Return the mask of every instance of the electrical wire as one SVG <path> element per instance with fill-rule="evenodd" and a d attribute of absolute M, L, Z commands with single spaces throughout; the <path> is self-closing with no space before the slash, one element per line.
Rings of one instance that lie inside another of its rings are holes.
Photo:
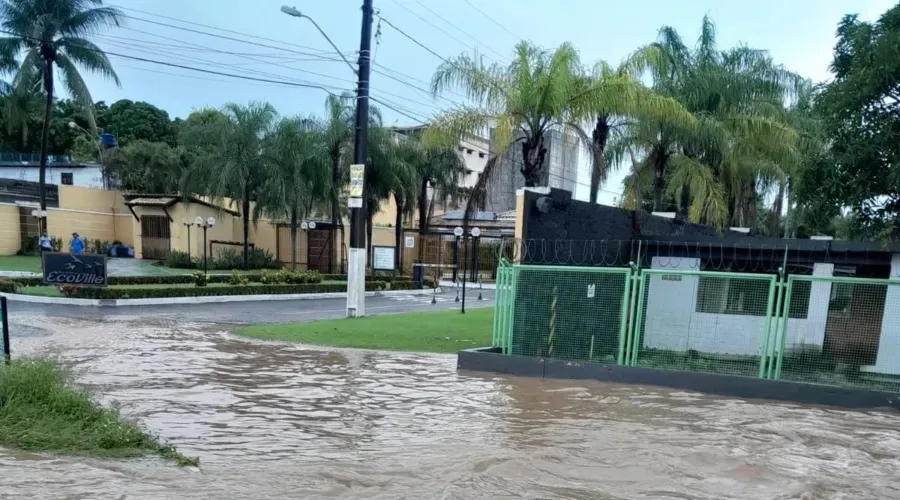
<path fill-rule="evenodd" d="M 420 6 L 444 22 L 469 38 L 476 42 L 476 50 L 479 44 L 494 53 L 498 55 L 501 59 L 505 57 L 502 54 L 465 31 L 430 8 L 419 0 L 413 0 Z"/>
<path fill-rule="evenodd" d="M 467 4 L 473 9 L 502 29 L 511 35 L 518 40 L 522 40 L 522 37 L 514 33 L 505 26 L 483 11 L 468 0 L 462 0 Z"/>

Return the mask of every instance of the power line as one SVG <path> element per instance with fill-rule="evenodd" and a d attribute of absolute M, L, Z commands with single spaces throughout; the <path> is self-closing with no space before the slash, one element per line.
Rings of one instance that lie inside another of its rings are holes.
<path fill-rule="evenodd" d="M 459 43 L 463 46 L 467 48 L 473 48 L 466 43 L 461 40 L 434 23 L 410 9 L 401 3 L 397 2 L 396 0 L 392 0 L 395 4 L 414 15 L 416 17 Z M 437 54 L 429 49 L 429 51 L 436 55 Z M 396 26 L 391 25 L 396 29 Z M 405 35 L 408 37 L 410 35 Z"/>
<path fill-rule="evenodd" d="M 218 27 L 172 17 L 153 13 L 133 8 L 119 6 L 118 8 L 160 18 L 200 27 L 260 40 L 316 51 L 327 54 L 334 51 L 329 50 L 324 50 L 283 41 L 259 36 L 228 29 Z M 359 51 L 345 51 L 344 54 L 357 54 Z M 141 19 L 126 15 L 128 17 L 139 20 Z M 242 41 L 246 44 L 251 42 Z"/>
<path fill-rule="evenodd" d="M 503 59 L 504 55 L 495 50 L 490 46 L 482 42 L 467 32 L 463 30 L 455 24 L 442 16 L 430 8 L 419 0 L 414 1 L 426 10 L 431 13 L 444 22 L 458 31 L 471 39 L 482 46 L 486 48 Z"/>
<path fill-rule="evenodd" d="M 504 30 L 518 40 L 522 40 L 524 38 L 514 33 L 505 26 L 483 11 L 468 0 L 462 0 L 472 8 L 499 27 Z"/>

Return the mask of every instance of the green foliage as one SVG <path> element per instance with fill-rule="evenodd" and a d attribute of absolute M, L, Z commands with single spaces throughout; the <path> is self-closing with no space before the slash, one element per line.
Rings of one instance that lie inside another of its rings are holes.
<path fill-rule="evenodd" d="M 20 249 L 18 252 L 19 255 L 32 256 L 39 256 L 41 252 L 39 245 L 39 236 L 23 236 L 21 239 Z M 53 251 L 58 252 L 62 249 L 62 239 L 58 237 L 51 237 L 51 247 Z"/>
<path fill-rule="evenodd" d="M 164 262 L 165 266 L 178 269 L 193 269 L 197 267 L 197 264 L 191 256 L 187 252 L 175 251 L 168 251 Z"/>
<path fill-rule="evenodd" d="M 89 394 L 69 387 L 60 369 L 53 362 L 38 360 L 19 360 L 0 366 L 0 446 L 36 452 L 54 452 L 79 455 L 91 455 L 107 457 L 136 457 L 151 453 L 158 454 L 181 465 L 198 466 L 198 459 L 182 455 L 170 445 L 163 443 L 145 431 L 137 424 L 122 418 L 116 408 L 104 408 L 93 401 Z"/>
<path fill-rule="evenodd" d="M 210 280 L 210 275 L 204 271 L 198 270 L 190 274 L 196 287 L 206 287 Z"/>
<path fill-rule="evenodd" d="M 17 293 L 19 289 L 19 283 L 11 280 L 0 278 L 0 292 L 5 293 Z"/>
<path fill-rule="evenodd" d="M 93 253 L 97 254 L 106 255 L 111 247 L 112 246 L 111 242 L 105 241 L 98 239 L 87 241 L 86 248 L 87 253 Z M 52 245 L 52 238 L 51 243 Z"/>
<path fill-rule="evenodd" d="M 216 256 L 208 264 L 208 268 L 216 270 L 232 270 L 243 267 L 243 258 L 234 248 L 225 247 L 218 250 Z M 252 248 L 249 253 L 249 258 L 248 269 L 280 269 L 282 266 L 268 250 L 259 248 Z"/>
<path fill-rule="evenodd" d="M 260 276 L 260 282 L 264 284 L 293 284 L 322 283 L 322 275 L 315 271 L 294 271 L 286 269 L 276 271 L 263 271 Z"/>
<path fill-rule="evenodd" d="M 174 148 L 163 142 L 150 142 L 142 139 L 138 139 L 130 142 L 127 146 L 110 149 L 105 153 L 104 164 L 109 175 L 119 180 L 122 189 L 133 191 L 155 193 L 179 193 L 181 180 L 187 167 L 187 159 L 180 149 Z"/>
<path fill-rule="evenodd" d="M 80 288 L 74 297 L 93 299 L 128 299 L 151 298 L 244 295 L 293 294 L 320 293 L 335 293 L 346 292 L 347 285 L 343 283 L 305 283 L 303 284 L 284 284 L 233 286 L 217 286 L 158 288 Z M 366 281 L 366 290 L 372 291 L 384 290 L 388 285 L 383 281 Z"/>
<path fill-rule="evenodd" d="M 239 272 L 235 270 L 229 275 L 228 284 L 236 286 L 245 286 L 249 284 L 249 280 L 248 276 Z"/>
<path fill-rule="evenodd" d="M 143 141 L 151 143 L 162 143 L 172 147 L 176 146 L 176 140 L 175 131 L 167 112 L 148 103 L 140 101 L 135 102 L 127 99 L 122 99 L 114 103 L 107 109 L 97 115 L 97 125 L 106 132 L 116 136 L 118 142 L 121 147 L 126 147 L 135 141 Z"/>
<path fill-rule="evenodd" d="M 874 23 L 860 21 L 856 15 L 846 16 L 838 25 L 832 70 L 835 78 L 822 88 L 816 99 L 816 111 L 820 114 L 832 157 L 813 163 L 801 179 L 801 201 L 811 206 L 810 214 L 822 213 L 817 222 L 826 223 L 848 205 L 865 235 L 871 238 L 900 240 L 900 58 L 897 54 L 900 46 L 900 3 L 886 12 Z"/>

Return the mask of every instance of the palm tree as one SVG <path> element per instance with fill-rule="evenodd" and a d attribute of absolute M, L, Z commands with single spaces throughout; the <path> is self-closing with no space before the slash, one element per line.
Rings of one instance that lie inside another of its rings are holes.
<path fill-rule="evenodd" d="M 670 199 L 681 213 L 696 222 L 711 223 L 723 228 L 726 224 L 756 226 L 755 210 L 758 188 L 783 177 L 784 166 L 796 160 L 797 133 L 785 122 L 782 103 L 794 94 L 800 79 L 795 75 L 774 64 L 766 52 L 743 47 L 720 51 L 716 47 L 715 27 L 709 18 L 705 16 L 696 49 L 689 49 L 674 29 L 663 26 L 657 42 L 639 49 L 625 64 L 631 74 L 649 75 L 656 93 L 675 98 L 696 117 L 696 126 L 688 128 L 672 122 L 647 118 L 632 123 L 615 149 L 621 160 L 623 151 L 631 149 L 639 151 L 641 165 L 635 166 L 635 172 L 649 169 L 652 178 L 654 210 L 663 210 Z M 625 197 L 633 200 L 633 193 Z"/>
<path fill-rule="evenodd" d="M 419 214 L 418 231 L 421 239 L 427 233 L 429 220 L 435 199 L 458 199 L 460 195 L 459 190 L 460 179 L 469 172 L 455 147 L 438 146 L 424 148 L 424 157 L 420 158 L 417 169 L 418 187 L 417 206 Z M 423 259 L 424 251 L 424 244 L 419 244 L 419 260 Z M 433 189 L 430 200 L 428 191 L 429 186 Z"/>
<path fill-rule="evenodd" d="M 274 173 L 272 162 L 266 161 L 264 146 L 266 138 L 272 129 L 278 114 L 270 103 L 252 102 L 245 106 L 233 103 L 226 104 L 220 114 L 210 110 L 194 113 L 203 118 L 193 121 L 189 118 L 181 133 L 182 141 L 192 157 L 192 164 L 183 181 L 184 191 L 205 193 L 217 198 L 228 197 L 240 203 L 243 227 L 243 268 L 247 269 L 249 262 L 249 241 L 250 203 L 257 199 L 265 183 Z"/>
<path fill-rule="evenodd" d="M 0 70 L 11 71 L 18 69 L 12 85 L 23 92 L 42 84 L 45 96 L 39 180 L 41 209 L 46 210 L 46 175 L 49 135 L 54 93 L 54 65 L 60 69 L 62 81 L 68 91 L 84 108 L 92 130 L 97 129 L 92 113 L 92 98 L 77 66 L 110 79 L 119 85 L 119 79 L 103 51 L 87 38 L 107 28 L 119 25 L 122 14 L 118 9 L 103 6 L 102 0 L 4 0 L 0 5 L 0 25 L 11 36 L 0 38 Z M 16 64 L 16 57 L 21 53 L 25 53 L 20 64 Z"/>
<path fill-rule="evenodd" d="M 346 157 L 353 138 L 354 122 L 354 95 L 346 93 L 340 96 L 330 95 L 326 98 L 326 115 L 323 134 L 331 169 L 331 185 L 329 194 L 331 206 L 332 241 L 336 242 L 336 231 L 341 231 L 340 248 L 344 249 L 344 227 L 341 206 L 342 169 L 342 160 Z M 341 264 L 340 273 L 344 273 L 343 262 L 343 253 L 339 257 Z"/>
<path fill-rule="evenodd" d="M 321 204 L 326 205 L 333 200 L 330 195 L 332 181 L 328 154 L 323 127 L 313 119 L 293 118 L 280 121 L 271 135 L 265 139 L 265 160 L 273 165 L 272 174 L 266 179 L 265 184 L 260 190 L 253 219 L 258 220 L 259 214 L 263 211 L 275 218 L 286 217 L 290 219 L 291 235 L 291 268 L 296 270 L 297 224 L 299 219 L 308 217 L 316 205 Z"/>

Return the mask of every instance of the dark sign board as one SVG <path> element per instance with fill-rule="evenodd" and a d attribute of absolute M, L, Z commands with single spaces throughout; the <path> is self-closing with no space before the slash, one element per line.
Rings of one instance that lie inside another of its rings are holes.
<path fill-rule="evenodd" d="M 78 287 L 107 287 L 107 282 L 106 256 L 101 255 L 86 254 L 76 255 L 67 253 L 45 252 L 42 257 L 43 266 L 43 283 L 50 285 L 70 285 Z"/>

